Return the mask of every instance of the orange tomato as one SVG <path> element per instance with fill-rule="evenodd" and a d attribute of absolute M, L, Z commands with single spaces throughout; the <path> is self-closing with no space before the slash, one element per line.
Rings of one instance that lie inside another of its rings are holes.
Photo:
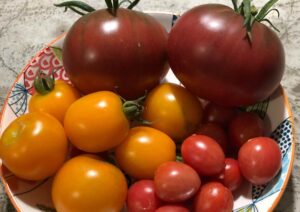
<path fill-rule="evenodd" d="M 129 123 L 125 115 L 122 110 L 122 102 L 119 96 L 112 92 L 106 91 L 102 91 L 94 93 L 82 97 L 71 105 L 66 114 L 64 122 L 65 131 L 72 144 L 79 149 L 88 152 L 100 152 L 108 150 L 120 144 L 125 138 L 129 130 Z"/>
<path fill-rule="evenodd" d="M 153 179 L 155 171 L 159 165 L 165 162 L 170 161 L 174 161 L 176 158 L 176 146 L 172 139 L 164 133 L 160 131 L 153 128 L 147 127 L 135 127 L 130 130 L 128 135 L 124 142 L 121 143 L 116 149 L 115 154 L 117 162 L 124 171 L 131 176 L 137 179 Z"/>
<path fill-rule="evenodd" d="M 109 163 L 102 161 L 97 157 L 93 155 L 82 155 L 74 158 L 65 163 L 63 167 L 59 171 L 55 177 L 52 187 L 52 197 L 56 210 L 60 212 L 85 212 L 89 211 L 94 212 L 109 212 L 120 212 L 124 205 L 127 193 L 127 185 L 126 180 L 122 172 L 116 167 Z"/>
<path fill-rule="evenodd" d="M 29 102 L 29 112 L 37 112 L 35 111 L 45 112 L 50 114 L 57 118 L 57 119 L 63 123 L 64 117 L 66 112 L 70 105 L 80 97 L 80 95 L 76 89 L 67 83 L 61 80 L 57 80 L 53 89 L 54 90 L 52 90 L 45 94 L 41 94 L 37 92 L 32 96 Z"/>
<path fill-rule="evenodd" d="M 202 117 L 202 105 L 198 98 L 183 87 L 175 84 L 165 83 L 158 86 L 149 93 L 145 101 L 144 106 L 143 118 L 151 123 L 150 126 L 157 129 L 161 130 L 167 134 L 176 141 L 180 142 L 187 137 L 193 133 L 197 128 L 201 121 Z"/>
<path fill-rule="evenodd" d="M 19 117 L 12 122 L 5 130 L 2 135 L 0 142 L 0 156 L 5 166 L 18 177 L 28 180 L 42 180 L 54 174 L 61 166 L 66 158 L 68 145 L 67 139 L 63 127 L 59 121 L 49 114 L 38 112 L 34 112 Z"/>

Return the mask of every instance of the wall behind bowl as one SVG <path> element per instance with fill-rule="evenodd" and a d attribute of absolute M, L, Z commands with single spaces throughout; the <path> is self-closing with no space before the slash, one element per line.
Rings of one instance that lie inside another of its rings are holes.
<path fill-rule="evenodd" d="M 54 38 L 66 31 L 79 16 L 69 11 L 63 14 L 63 9 L 56 8 L 52 4 L 63 2 L 60 0 L 1 0 L 0 15 L 0 107 L 2 108 L 6 94 L 16 77 L 23 67 L 37 51 Z M 290 101 L 294 113 L 297 135 L 299 139 L 300 99 L 300 62 L 299 58 L 300 52 L 300 33 L 299 29 L 300 9 L 300 1 L 290 0 L 280 0 L 277 6 L 281 14 L 280 18 L 275 17 L 275 13 L 270 15 L 270 19 L 281 31 L 279 35 L 285 47 L 286 53 L 286 71 L 282 82 Z M 231 0 L 141 0 L 136 10 L 168 12 L 179 14 L 196 5 L 208 3 L 222 3 L 231 6 Z M 297 156 L 295 162 L 294 170 L 286 191 L 276 210 L 279 211 L 300 211 L 300 202 L 295 201 L 300 197 L 300 179 L 295 177 L 300 175 L 300 153 L 296 150 Z M 0 182 L 0 211 L 7 211 L 11 209 Z M 105 6 L 105 0 L 86 0 L 86 2 L 96 8 L 101 8 Z M 261 6 L 265 2 L 256 0 L 257 6 Z M 299 149 L 298 142 L 296 148 Z"/>

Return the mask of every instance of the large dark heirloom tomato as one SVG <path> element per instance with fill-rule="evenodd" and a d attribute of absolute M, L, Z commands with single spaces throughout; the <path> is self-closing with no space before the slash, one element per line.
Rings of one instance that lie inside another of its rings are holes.
<path fill-rule="evenodd" d="M 283 74 L 285 62 L 283 46 L 275 32 L 259 21 L 268 21 L 265 17 L 269 11 L 264 10 L 259 13 L 250 13 L 250 0 L 248 5 L 242 5 L 245 14 L 248 14 L 249 20 L 238 13 L 238 7 L 235 7 L 236 11 L 226 6 L 218 4 L 207 4 L 196 7 L 186 12 L 177 22 L 171 31 L 168 42 L 168 56 L 170 65 L 175 74 L 184 85 L 188 89 L 203 98 L 214 102 L 221 105 L 232 106 L 238 106 L 252 104 L 265 99 L 278 87 Z M 251 29 L 247 32 L 247 28 L 244 23 L 248 21 Z"/>
<path fill-rule="evenodd" d="M 152 17 L 144 13 L 121 8 L 111 8 L 98 10 L 85 15 L 75 22 L 69 31 L 65 39 L 63 46 L 63 65 L 73 84 L 81 91 L 85 94 L 101 90 L 108 90 L 116 92 L 126 98 L 135 98 L 144 94 L 151 89 L 156 86 L 165 75 L 168 69 L 166 48 L 167 42 L 167 33 L 163 26 Z"/>

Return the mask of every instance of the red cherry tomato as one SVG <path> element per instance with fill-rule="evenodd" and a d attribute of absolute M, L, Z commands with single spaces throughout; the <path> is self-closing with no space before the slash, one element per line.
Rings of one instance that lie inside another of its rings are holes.
<path fill-rule="evenodd" d="M 224 162 L 225 158 L 224 153 L 220 145 L 213 139 L 209 137 L 202 135 L 192 135 L 186 139 L 183 143 L 181 147 L 181 151 L 183 158 L 184 162 L 188 164 L 196 170 L 200 175 L 209 176 L 217 174 L 221 172 L 225 166 Z"/>
<path fill-rule="evenodd" d="M 224 152 L 227 152 L 228 146 L 228 141 L 227 134 L 224 129 L 217 124 L 213 123 L 209 123 L 202 125 L 196 133 L 197 134 L 201 135 L 205 135 L 214 139 L 222 148 Z"/>
<path fill-rule="evenodd" d="M 250 139 L 256 137 L 263 136 L 264 132 L 264 126 L 263 121 L 257 114 L 249 112 L 245 112 L 236 116 L 231 122 L 229 126 L 229 135 L 230 141 L 232 145 L 233 146 L 238 149 L 246 142 Z"/>
<path fill-rule="evenodd" d="M 226 158 L 225 161 L 225 167 L 223 171 L 215 178 L 220 182 L 226 187 L 232 191 L 236 190 L 241 185 L 243 177 L 240 171 L 239 165 L 237 160 L 230 158 Z"/>
<path fill-rule="evenodd" d="M 166 205 L 164 206 L 163 206 L 157 209 L 155 212 L 189 212 L 189 208 L 188 210 L 186 207 L 179 205 Z"/>
<path fill-rule="evenodd" d="M 241 172 L 246 179 L 252 183 L 258 185 L 267 183 L 273 179 L 279 171 L 281 167 L 281 152 L 279 147 L 277 143 L 273 139 L 266 137 L 258 137 L 250 140 L 243 145 L 240 149 L 238 155 L 238 160 Z"/>
<path fill-rule="evenodd" d="M 201 181 L 196 171 L 189 166 L 183 163 L 177 162 L 166 162 L 158 167 L 155 173 L 154 181 L 155 185 L 155 191 L 159 198 L 167 202 L 182 202 L 190 198 L 195 194 L 196 194 L 201 185 Z"/>
<path fill-rule="evenodd" d="M 162 203 L 155 193 L 154 186 L 154 182 L 151 180 L 141 180 L 135 183 L 129 188 L 127 196 L 127 207 L 130 212 L 154 212 Z"/>
<path fill-rule="evenodd" d="M 223 127 L 227 128 L 228 125 L 235 115 L 236 114 L 236 110 L 234 108 L 221 106 L 210 102 L 205 106 L 204 113 L 203 122 L 206 123 L 214 123 L 218 124 Z"/>
<path fill-rule="evenodd" d="M 216 182 L 211 182 L 204 185 L 203 185 L 195 199 L 195 211 L 198 212 L 232 212 L 233 206 L 233 197 L 231 191 L 220 183 Z"/>

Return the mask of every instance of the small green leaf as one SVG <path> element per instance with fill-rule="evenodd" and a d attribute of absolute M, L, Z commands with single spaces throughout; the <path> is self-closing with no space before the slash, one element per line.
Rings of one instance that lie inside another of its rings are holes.
<path fill-rule="evenodd" d="M 235 12 L 238 12 L 238 0 L 232 0 L 232 2 L 234 9 Z"/>
<path fill-rule="evenodd" d="M 280 32 L 280 30 L 279 29 L 274 26 L 276 25 L 272 25 L 274 24 L 269 20 L 267 19 L 263 19 L 259 22 L 265 22 L 269 23 L 272 28 L 278 32 Z"/>
<path fill-rule="evenodd" d="M 132 9 L 138 4 L 140 0 L 136 0 L 132 2 L 127 8 L 128 9 Z"/>
<path fill-rule="evenodd" d="M 50 47 L 54 54 L 61 63 L 62 61 L 62 49 L 58 47 L 52 46 Z"/>
<path fill-rule="evenodd" d="M 86 12 L 91 12 L 95 11 L 95 9 L 89 5 L 84 2 L 80 1 L 68 1 L 58 4 L 54 4 L 54 6 L 59 7 L 65 7 L 65 11 L 67 11 L 67 9 L 70 9 L 75 12 L 81 15 L 85 15 L 85 13 L 83 13 Z M 77 9 L 79 9 L 83 11 L 83 12 L 82 12 Z"/>
<path fill-rule="evenodd" d="M 268 13 L 270 9 L 278 0 L 269 0 L 261 9 L 256 17 L 256 20 L 260 22 L 261 21 L 265 18 Z"/>

